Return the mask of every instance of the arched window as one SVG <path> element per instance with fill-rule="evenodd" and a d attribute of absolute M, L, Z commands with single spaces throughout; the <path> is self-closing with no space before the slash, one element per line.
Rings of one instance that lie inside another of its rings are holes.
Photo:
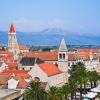
<path fill-rule="evenodd" d="M 65 52 L 63 55 L 63 59 L 65 59 Z"/>
<path fill-rule="evenodd" d="M 59 54 L 59 58 L 62 59 L 62 54 Z"/>
<path fill-rule="evenodd" d="M 40 78 L 38 77 L 34 77 L 35 82 L 36 81 L 40 81 Z"/>
<path fill-rule="evenodd" d="M 21 69 L 24 70 L 24 68 Z"/>

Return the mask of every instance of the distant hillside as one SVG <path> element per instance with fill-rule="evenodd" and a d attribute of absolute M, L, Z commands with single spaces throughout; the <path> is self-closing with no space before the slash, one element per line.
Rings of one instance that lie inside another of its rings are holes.
<path fill-rule="evenodd" d="M 20 44 L 29 45 L 59 45 L 61 39 L 64 35 L 67 44 L 82 45 L 93 45 L 91 44 L 95 45 L 99 45 L 100 43 L 100 36 L 84 35 L 80 35 L 76 33 L 72 32 L 64 31 L 66 30 L 57 29 L 53 28 L 55 29 L 46 29 L 40 32 L 28 32 L 30 33 L 26 32 L 17 32 L 17 37 L 18 41 Z M 8 37 L 7 33 L 9 32 L 5 32 L 1 31 L 0 34 L 0 44 L 2 44 L 6 45 L 7 43 L 7 35 Z"/>

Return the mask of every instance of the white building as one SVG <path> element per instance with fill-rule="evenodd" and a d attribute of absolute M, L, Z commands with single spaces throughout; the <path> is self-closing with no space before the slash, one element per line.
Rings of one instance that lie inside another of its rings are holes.
<path fill-rule="evenodd" d="M 41 64 L 35 64 L 35 66 L 31 69 L 29 73 L 33 78 L 33 79 L 38 78 L 39 80 L 43 82 L 47 82 L 49 85 L 50 86 L 58 86 L 58 87 L 63 85 L 65 82 L 64 78 L 65 76 L 63 71 L 61 71 L 58 67 L 57 69 L 57 65 L 56 67 L 53 63 L 45 63 Z"/>

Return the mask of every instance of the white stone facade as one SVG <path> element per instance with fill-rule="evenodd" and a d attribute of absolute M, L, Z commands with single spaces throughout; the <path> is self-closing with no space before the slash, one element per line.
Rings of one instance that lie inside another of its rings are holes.
<path fill-rule="evenodd" d="M 32 70 L 28 73 L 32 76 L 33 80 L 36 76 L 37 77 L 41 80 L 39 81 L 46 82 L 47 82 L 49 86 L 58 86 L 58 87 L 64 84 L 65 82 L 65 78 L 64 80 L 65 76 L 64 78 L 65 74 L 66 73 L 62 73 L 51 76 L 49 76 L 42 70 L 41 70 L 40 66 L 39 68 L 37 64 L 35 64 L 35 66 L 31 69 Z"/>

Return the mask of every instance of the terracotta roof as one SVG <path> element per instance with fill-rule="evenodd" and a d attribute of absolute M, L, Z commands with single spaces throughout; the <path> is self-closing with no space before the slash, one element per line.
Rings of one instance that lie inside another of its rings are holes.
<path fill-rule="evenodd" d="M 20 79 L 18 83 L 17 87 L 22 88 L 24 88 L 28 86 L 29 85 L 28 82 L 25 81 L 25 79 Z"/>
<path fill-rule="evenodd" d="M 6 64 L 8 65 L 8 69 L 13 70 L 17 68 L 18 66 L 19 65 L 15 62 L 7 62 Z"/>
<path fill-rule="evenodd" d="M 5 85 L 7 82 L 11 74 L 8 74 L 0 73 L 0 85 Z"/>
<path fill-rule="evenodd" d="M 6 60 L 8 62 L 13 62 L 14 60 L 13 56 L 5 55 L 7 56 L 2 56 L 3 60 Z"/>
<path fill-rule="evenodd" d="M 28 46 L 20 45 L 19 44 L 19 49 L 22 50 L 29 50 L 29 47 Z"/>
<path fill-rule="evenodd" d="M 23 78 L 24 79 L 28 79 L 32 77 L 28 74 L 19 74 L 21 75 L 17 74 L 14 78 L 17 80 L 22 79 Z"/>
<path fill-rule="evenodd" d="M 0 72 L 0 76 L 3 76 L 1 77 L 6 76 L 10 76 L 11 74 L 12 73 L 8 73 Z"/>
<path fill-rule="evenodd" d="M 35 57 L 40 59 L 44 61 L 57 61 L 58 59 L 58 51 L 56 50 L 57 51 L 43 52 L 29 52 L 27 55 L 27 57 Z M 94 53 L 97 52 L 98 49 L 77 49 L 78 52 L 74 54 L 72 53 L 68 54 L 68 60 L 70 61 L 74 61 L 77 56 L 81 56 L 85 59 L 83 60 L 89 60 L 90 58 L 90 51 Z M 97 59 L 97 56 L 95 55 L 93 55 L 93 59 Z"/>
<path fill-rule="evenodd" d="M 90 60 L 90 54 L 88 53 L 77 53 L 75 54 L 68 54 L 68 60 L 71 61 L 77 60 L 75 59 L 78 57 L 82 57 L 84 61 L 85 60 Z M 95 55 L 93 55 L 93 59 L 97 59 L 98 57 Z"/>
<path fill-rule="evenodd" d="M 68 57 L 69 62 L 70 61 L 74 61 L 75 59 L 75 54 L 69 54 Z"/>
<path fill-rule="evenodd" d="M 9 77 L 0 77 L 0 85 L 4 85 L 7 84 L 8 78 Z"/>
<path fill-rule="evenodd" d="M 30 71 L 28 70 L 5 70 L 1 73 L 10 74 L 14 74 L 12 73 L 17 74 L 21 74 L 19 75 L 23 74 L 26 74 Z"/>
<path fill-rule="evenodd" d="M 0 55 L 4 54 L 7 55 L 12 55 L 13 53 L 7 50 L 3 51 L 0 51 Z"/>
<path fill-rule="evenodd" d="M 91 49 L 88 49 L 80 48 L 76 50 L 79 52 L 90 52 L 90 51 L 94 53 L 98 51 L 98 49 L 93 49 L 95 48 Z"/>
<path fill-rule="evenodd" d="M 11 33 L 15 33 L 15 30 L 13 24 L 11 24 L 9 32 Z"/>
<path fill-rule="evenodd" d="M 42 70 L 44 72 L 48 75 L 46 76 L 51 76 L 62 73 L 62 71 L 61 70 L 57 68 L 57 66 L 52 63 L 45 63 L 41 64 L 38 64 L 38 65 Z"/>
<path fill-rule="evenodd" d="M 27 73 L 30 71 L 20 70 L 6 70 L 0 73 L 0 83 L 1 85 L 5 85 L 9 79 L 14 78 L 15 80 L 19 80 L 18 87 L 19 88 L 25 88 L 28 84 L 25 80 L 25 79 L 29 79 L 32 77 Z M 14 72 L 14 76 L 13 74 Z"/>
<path fill-rule="evenodd" d="M 52 51 L 50 52 L 29 52 L 27 55 L 27 57 L 33 57 L 38 58 L 44 61 L 57 61 L 58 57 L 58 51 L 53 51 L 55 52 Z"/>

